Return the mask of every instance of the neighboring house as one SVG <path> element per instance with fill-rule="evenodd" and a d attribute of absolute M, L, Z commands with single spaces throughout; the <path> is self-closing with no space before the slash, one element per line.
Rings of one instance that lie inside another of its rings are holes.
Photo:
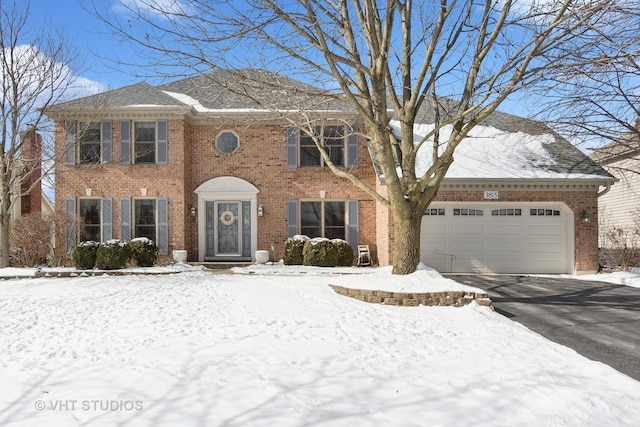
<path fill-rule="evenodd" d="M 28 169 L 24 173 L 22 182 L 18 184 L 21 188 L 15 187 L 13 193 L 21 195 L 19 199 L 14 202 L 12 209 L 11 218 L 14 219 L 34 213 L 40 213 L 42 216 L 53 215 L 54 209 L 52 202 L 42 190 L 41 176 L 42 172 L 41 167 L 42 139 L 41 135 L 34 131 L 26 131 L 21 134 L 22 142 L 22 146 L 20 152 L 20 160 L 16 162 L 16 167 Z"/>
<path fill-rule="evenodd" d="M 143 83 L 54 106 L 46 112 L 57 122 L 56 146 L 66 154 L 56 167 L 56 207 L 90 219 L 89 224 L 69 245 L 84 239 L 102 240 L 145 236 L 157 241 L 163 256 L 181 248 L 188 250 L 190 261 L 229 261 L 254 260 L 254 250 L 275 248 L 278 257 L 287 237 L 297 234 L 345 238 L 354 248 L 359 244 L 369 245 L 380 266 L 393 262 L 393 220 L 389 211 L 370 196 L 325 168 L 312 142 L 281 118 L 282 113 L 295 114 L 302 102 L 308 104 L 303 113 L 326 120 L 325 133 L 334 161 L 383 193 L 385 181 L 372 162 L 366 139 L 351 132 L 358 127 L 358 117 L 348 105 L 332 102 L 325 105 L 302 95 L 306 85 L 274 74 L 270 86 L 257 86 L 249 95 L 273 102 L 274 113 L 214 82 L 226 75 L 219 72 L 155 87 Z M 449 175 L 423 221 L 422 260 L 443 271 L 526 273 L 569 273 L 597 270 L 598 192 L 615 180 L 587 157 L 539 123 L 498 112 L 460 146 Z M 430 123 L 430 117 L 425 113 L 422 123 Z"/>
<path fill-rule="evenodd" d="M 636 230 L 640 230 L 640 224 L 638 220 L 640 213 L 640 139 L 636 132 L 624 134 L 617 140 L 593 152 L 590 157 L 620 181 L 600 198 L 599 210 L 601 231 L 600 236 L 600 246 L 607 248 L 612 244 L 607 237 L 608 231 L 618 229 L 632 234 Z M 636 246 L 640 242 L 635 242 Z"/>

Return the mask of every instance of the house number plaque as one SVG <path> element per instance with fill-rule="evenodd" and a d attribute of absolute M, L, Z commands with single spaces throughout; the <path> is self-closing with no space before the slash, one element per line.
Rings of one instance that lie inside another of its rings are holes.
<path fill-rule="evenodd" d="M 499 197 L 499 192 L 497 191 L 485 191 L 484 194 L 484 199 L 498 199 Z"/>

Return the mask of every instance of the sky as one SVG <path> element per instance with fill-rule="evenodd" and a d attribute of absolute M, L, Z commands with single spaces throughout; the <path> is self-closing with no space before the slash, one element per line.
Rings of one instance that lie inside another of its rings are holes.
<path fill-rule="evenodd" d="M 136 62 L 134 51 L 125 41 L 118 40 L 102 21 L 90 11 L 95 3 L 101 13 L 107 16 L 112 15 L 124 18 L 123 12 L 117 8 L 114 0 L 31 0 L 31 16 L 30 21 L 34 28 L 52 23 L 61 26 L 66 35 L 78 49 L 82 51 L 86 62 L 81 76 L 96 84 L 101 91 L 118 88 L 132 84 L 139 83 L 143 78 L 134 76 L 135 72 L 145 75 L 144 70 L 139 69 L 131 72 L 114 61 L 114 52 L 121 59 L 132 62 Z M 516 100 L 505 103 L 501 110 L 518 114 L 524 116 L 529 116 L 525 108 Z M 151 84 L 164 83 L 158 78 L 145 78 L 144 80 Z M 172 0 L 161 0 L 168 3 Z"/>
<path fill-rule="evenodd" d="M 108 53 L 113 51 L 126 52 L 126 47 L 111 34 L 100 19 L 92 15 L 88 10 L 91 6 L 91 0 L 31 0 L 31 22 L 35 28 L 53 23 L 62 27 L 64 33 L 73 44 L 85 54 L 85 64 L 81 76 L 99 84 L 100 90 L 107 90 L 111 88 L 117 88 L 136 83 L 141 80 L 117 68 L 116 64 L 108 59 Z M 111 0 L 97 1 L 102 4 L 113 3 Z M 105 13 L 116 13 L 110 10 L 105 10 Z"/>

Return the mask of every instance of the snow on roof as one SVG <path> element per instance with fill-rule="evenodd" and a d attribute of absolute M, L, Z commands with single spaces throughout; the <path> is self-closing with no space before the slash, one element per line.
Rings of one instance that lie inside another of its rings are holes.
<path fill-rule="evenodd" d="M 447 179 L 466 179 L 470 178 L 501 179 L 605 179 L 602 174 L 565 170 L 559 170 L 555 167 L 557 160 L 548 147 L 558 143 L 556 136 L 550 133 L 546 134 L 533 135 L 522 132 L 510 132 L 493 127 L 477 125 L 455 150 L 453 162 L 447 174 Z M 420 147 L 416 161 L 416 173 L 421 175 L 432 165 L 432 137 Z M 434 124 L 415 124 L 414 129 L 414 143 L 418 143 L 434 128 Z M 445 142 L 451 134 L 452 126 L 448 125 L 440 130 L 440 139 Z M 391 120 L 390 125 L 395 135 L 399 135 L 400 122 Z M 439 149 L 441 154 L 446 146 L 446 142 Z"/>

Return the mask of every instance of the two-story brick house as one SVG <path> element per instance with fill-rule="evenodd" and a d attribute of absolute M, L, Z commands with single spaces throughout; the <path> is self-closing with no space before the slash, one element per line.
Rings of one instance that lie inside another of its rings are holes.
<path fill-rule="evenodd" d="M 381 266 L 392 262 L 393 222 L 389 211 L 364 192 L 326 169 L 311 139 L 287 122 L 287 114 L 302 114 L 323 124 L 316 129 L 324 136 L 334 163 L 356 175 L 360 180 L 384 193 L 384 180 L 371 159 L 364 132 L 358 132 L 358 117 L 350 106 L 334 101 L 319 102 L 302 83 L 273 74 L 269 84 L 262 84 L 239 94 L 224 73 L 219 72 L 154 87 L 143 83 L 56 105 L 46 113 L 56 121 L 56 145 L 63 154 L 56 167 L 56 208 L 79 215 L 86 224 L 68 243 L 69 248 L 79 240 L 129 239 L 142 236 L 156 240 L 163 255 L 170 255 L 173 250 L 187 249 L 190 261 L 237 261 L 254 259 L 254 250 L 274 248 L 278 257 L 287 237 L 296 234 L 344 238 L 353 246 L 368 244 Z M 443 270 L 493 272 L 570 272 L 597 269 L 597 192 L 613 178 L 562 139 L 555 136 L 547 148 L 551 160 L 532 164 L 532 173 L 521 176 L 455 173 L 443 183 L 437 200 L 423 222 L 423 260 Z M 507 132 L 540 135 L 550 129 L 510 115 L 496 114 L 490 124 Z M 545 250 L 563 262 L 546 262 Z M 464 143 L 457 154 L 464 157 Z M 496 158 L 505 150 L 497 149 Z"/>

